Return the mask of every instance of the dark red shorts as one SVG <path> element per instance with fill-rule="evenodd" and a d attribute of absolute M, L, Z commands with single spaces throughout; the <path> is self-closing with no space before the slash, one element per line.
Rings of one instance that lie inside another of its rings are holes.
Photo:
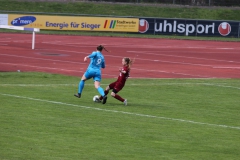
<path fill-rule="evenodd" d="M 116 93 L 120 91 L 124 86 L 125 84 L 120 83 L 116 81 L 114 82 L 109 85 L 110 89 L 114 89 L 116 92 Z"/>

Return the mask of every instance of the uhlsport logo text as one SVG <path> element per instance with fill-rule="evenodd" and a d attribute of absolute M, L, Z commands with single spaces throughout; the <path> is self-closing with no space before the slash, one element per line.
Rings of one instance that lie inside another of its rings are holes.
<path fill-rule="evenodd" d="M 155 34 L 163 33 L 164 34 L 183 34 L 187 36 L 192 35 L 215 35 L 219 34 L 222 36 L 228 36 L 231 32 L 231 25 L 227 22 L 219 22 L 221 23 L 214 21 L 205 21 L 207 22 L 199 21 L 189 21 L 177 20 L 159 19 L 155 19 L 153 24 L 155 26 L 150 26 L 148 21 L 145 19 L 140 19 L 139 22 L 139 31 L 140 33 L 144 33 L 148 31 L 150 29 L 148 28 L 153 28 L 152 32 Z"/>

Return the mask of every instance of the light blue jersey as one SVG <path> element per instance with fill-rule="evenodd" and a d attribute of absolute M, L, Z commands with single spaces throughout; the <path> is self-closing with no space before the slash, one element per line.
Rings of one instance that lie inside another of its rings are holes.
<path fill-rule="evenodd" d="M 104 98 L 103 104 L 107 103 L 106 102 L 107 97 L 105 95 L 103 88 L 100 87 L 101 77 L 101 69 L 104 68 L 105 68 L 105 61 L 104 57 L 101 52 L 104 47 L 100 45 L 100 46 L 97 47 L 97 51 L 92 52 L 88 57 L 90 60 L 89 66 L 84 74 L 84 75 L 79 83 L 78 88 L 78 94 L 74 94 L 74 96 L 80 98 L 81 96 L 82 91 L 85 85 L 85 81 L 89 79 L 93 78 L 95 84 L 95 88 L 97 89 L 101 96 L 105 97 Z M 86 60 L 86 58 L 83 59 Z"/>
<path fill-rule="evenodd" d="M 90 65 L 89 63 L 88 69 L 92 69 L 101 70 L 101 68 L 105 68 L 105 61 L 104 56 L 100 53 L 102 52 L 97 51 L 93 52 L 91 52 L 93 53 L 88 56 L 91 60 Z"/>
<path fill-rule="evenodd" d="M 94 81 L 99 81 L 100 83 L 101 79 L 101 68 L 105 68 L 105 61 L 104 56 L 100 53 L 102 52 L 97 51 L 93 52 L 88 56 L 90 59 L 90 63 L 88 67 L 86 72 L 85 73 L 85 77 L 88 79 L 93 78 Z"/>

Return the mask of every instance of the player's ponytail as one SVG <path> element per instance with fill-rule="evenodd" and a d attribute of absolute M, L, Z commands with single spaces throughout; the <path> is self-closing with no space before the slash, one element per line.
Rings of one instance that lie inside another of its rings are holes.
<path fill-rule="evenodd" d="M 97 48 L 97 50 L 101 52 L 103 49 L 108 52 L 109 52 L 103 45 L 99 45 Z"/>
<path fill-rule="evenodd" d="M 109 52 L 104 46 L 103 49 L 107 52 Z"/>

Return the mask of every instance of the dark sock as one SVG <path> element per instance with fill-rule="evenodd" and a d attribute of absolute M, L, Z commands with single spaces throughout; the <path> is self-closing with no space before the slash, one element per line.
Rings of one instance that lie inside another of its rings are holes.
<path fill-rule="evenodd" d="M 110 92 L 106 90 L 104 91 L 105 95 L 106 95 Z M 103 98 L 101 95 L 99 99 L 102 100 Z"/>
<path fill-rule="evenodd" d="M 124 102 L 124 99 L 120 96 L 116 94 L 114 98 L 122 102 Z"/>

